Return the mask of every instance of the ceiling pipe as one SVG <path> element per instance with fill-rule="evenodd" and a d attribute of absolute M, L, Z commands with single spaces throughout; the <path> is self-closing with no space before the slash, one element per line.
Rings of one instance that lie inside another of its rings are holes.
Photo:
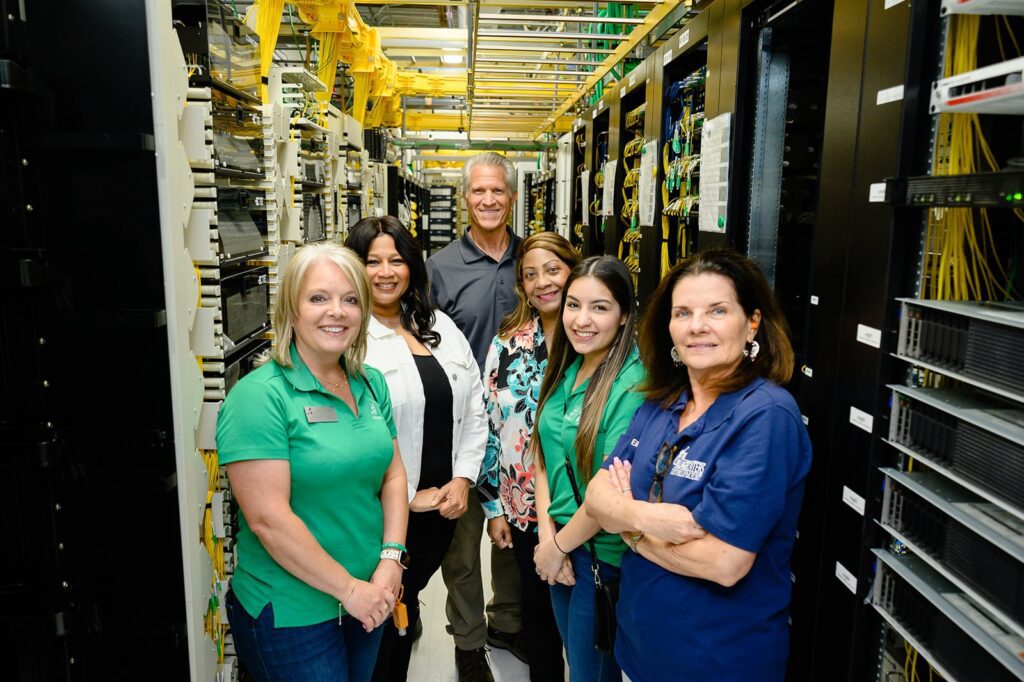
<path fill-rule="evenodd" d="M 561 23 L 594 23 L 617 24 L 643 24 L 643 18 L 607 17 L 598 17 L 590 15 L 564 15 L 510 14 L 480 14 L 480 23 L 508 23 L 522 25 L 550 22 Z"/>
<path fill-rule="evenodd" d="M 543 151 L 557 148 L 557 143 L 531 140 L 516 141 L 456 140 L 428 140 L 412 138 L 406 138 L 392 140 L 392 144 L 399 148 L 431 149 L 480 150 L 509 151 Z"/>

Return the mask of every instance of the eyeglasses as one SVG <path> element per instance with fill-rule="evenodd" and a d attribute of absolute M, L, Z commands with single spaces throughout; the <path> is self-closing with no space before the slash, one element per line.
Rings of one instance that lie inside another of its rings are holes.
<path fill-rule="evenodd" d="M 655 472 L 648 498 L 648 502 L 655 503 L 661 503 L 663 494 L 663 482 L 674 460 L 677 453 L 677 446 L 664 442 L 658 452 L 655 464 Z"/>

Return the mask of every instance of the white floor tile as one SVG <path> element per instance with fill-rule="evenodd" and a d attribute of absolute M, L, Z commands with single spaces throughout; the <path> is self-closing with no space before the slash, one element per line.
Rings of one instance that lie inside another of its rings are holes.
<path fill-rule="evenodd" d="M 421 616 L 424 627 L 423 635 L 413 646 L 408 677 L 409 682 L 456 682 L 457 678 L 454 659 L 454 640 L 445 630 L 447 622 L 445 607 L 447 592 L 439 569 L 421 595 Z M 488 654 L 496 682 L 529 682 L 529 668 L 505 650 L 493 650 Z M 492 593 L 491 589 L 490 550 L 488 537 L 484 534 L 481 549 L 482 557 L 481 562 L 486 601 L 490 599 Z"/>

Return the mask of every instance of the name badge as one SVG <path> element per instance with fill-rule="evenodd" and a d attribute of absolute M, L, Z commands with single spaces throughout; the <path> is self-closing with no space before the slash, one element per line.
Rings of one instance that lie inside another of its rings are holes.
<path fill-rule="evenodd" d="M 338 422 L 338 417 L 336 411 L 333 407 L 327 406 L 309 406 L 304 408 L 308 423 L 321 423 Z"/>

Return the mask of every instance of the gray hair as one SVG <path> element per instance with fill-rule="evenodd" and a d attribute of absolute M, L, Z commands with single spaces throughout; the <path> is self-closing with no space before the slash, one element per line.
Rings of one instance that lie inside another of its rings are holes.
<path fill-rule="evenodd" d="M 517 192 L 517 172 L 515 167 L 506 157 L 494 152 L 483 152 L 472 157 L 464 163 L 462 171 L 462 194 L 468 194 L 472 168 L 478 165 L 499 167 L 504 170 L 506 181 L 506 188 L 510 196 Z"/>
<path fill-rule="evenodd" d="M 366 351 L 368 326 L 372 308 L 371 289 L 365 267 L 356 253 L 349 249 L 330 242 L 322 242 L 302 246 L 289 261 L 281 278 L 272 316 L 272 323 L 276 339 L 273 357 L 280 366 L 291 367 L 291 345 L 294 338 L 294 323 L 298 316 L 299 296 L 308 270 L 317 262 L 328 261 L 337 266 L 353 287 L 362 316 L 359 330 L 352 344 L 344 354 L 348 371 L 361 375 Z"/>

